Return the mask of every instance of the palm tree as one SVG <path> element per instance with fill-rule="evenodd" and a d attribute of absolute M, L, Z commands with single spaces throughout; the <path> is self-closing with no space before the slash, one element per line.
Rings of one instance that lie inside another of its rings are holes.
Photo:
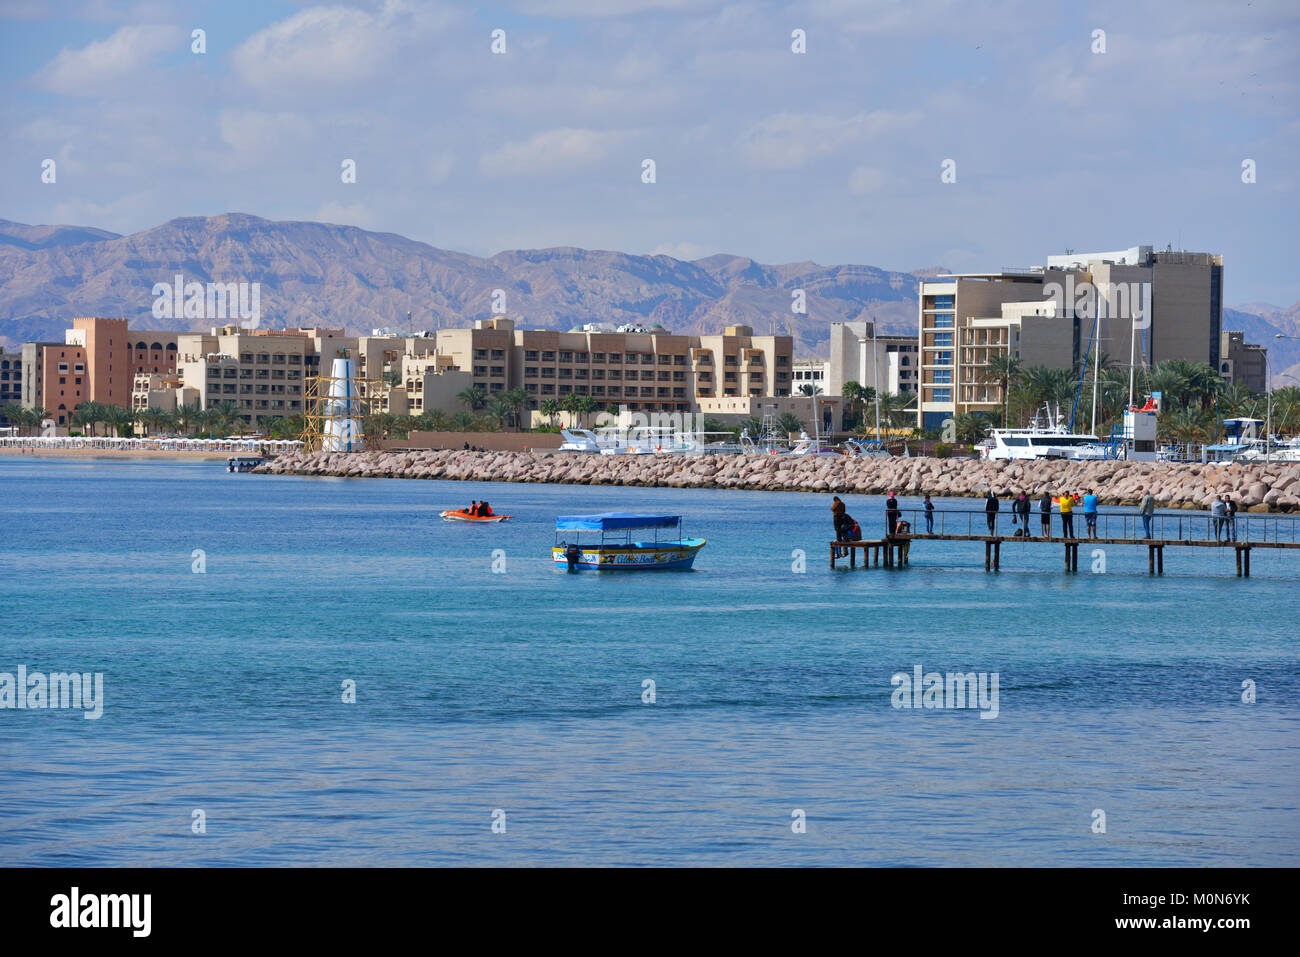
<path fill-rule="evenodd" d="M 23 417 L 24 409 L 20 402 L 10 401 L 0 408 L 0 418 L 11 425 L 20 428 Z"/>
<path fill-rule="evenodd" d="M 501 397 L 512 409 L 513 423 L 516 430 L 522 430 L 522 416 L 523 410 L 530 402 L 530 396 L 527 390 L 521 387 L 516 387 L 503 393 Z"/>
<path fill-rule="evenodd" d="M 191 435 L 202 418 L 202 411 L 197 402 L 179 404 L 175 412 L 175 417 L 179 433 L 185 435 Z"/>
<path fill-rule="evenodd" d="M 804 425 L 802 421 L 796 413 L 792 411 L 788 411 L 782 413 L 776 417 L 775 424 L 778 430 L 787 434 L 804 431 Z"/>
<path fill-rule="evenodd" d="M 559 414 L 562 409 L 561 403 L 553 398 L 549 398 L 542 401 L 539 408 L 540 413 L 547 418 L 551 426 L 554 426 L 554 422 L 555 416 Z"/>
<path fill-rule="evenodd" d="M 233 402 L 226 400 L 215 403 L 209 407 L 208 414 L 209 414 L 208 423 L 209 427 L 224 434 L 228 433 L 231 427 L 238 419 L 238 406 Z"/>
<path fill-rule="evenodd" d="M 498 394 L 489 401 L 486 408 L 486 417 L 503 427 L 509 424 L 514 413 L 514 407 L 502 394 Z"/>
<path fill-rule="evenodd" d="M 104 421 L 113 431 L 115 437 L 122 437 L 124 432 L 132 432 L 136 421 L 136 414 L 130 409 L 120 406 L 108 406 L 104 412 Z"/>
<path fill-rule="evenodd" d="M 94 436 L 96 425 L 105 420 L 106 410 L 100 403 L 93 401 L 88 401 L 76 406 L 69 420 L 70 425 L 75 426 L 89 436 Z"/>
<path fill-rule="evenodd" d="M 1162 415 L 1158 422 L 1158 434 L 1185 444 L 1205 439 L 1209 433 L 1210 424 L 1208 415 L 1195 408 L 1177 408 L 1173 411 Z"/>
<path fill-rule="evenodd" d="M 579 395 L 575 404 L 575 408 L 582 422 L 586 423 L 590 415 L 596 411 L 597 404 L 594 398 L 589 395 Z"/>
<path fill-rule="evenodd" d="M 33 408 L 26 410 L 27 416 L 27 421 L 33 433 L 39 432 L 42 425 L 47 418 L 52 418 L 52 414 L 42 406 L 34 406 Z"/>
<path fill-rule="evenodd" d="M 576 423 L 578 397 L 576 393 L 570 392 L 560 399 L 560 406 L 562 410 L 571 414 L 570 424 Z"/>
<path fill-rule="evenodd" d="M 474 385 L 463 390 L 457 395 L 457 399 L 471 411 L 476 412 L 485 406 L 487 402 L 487 393 L 481 388 Z"/>
<path fill-rule="evenodd" d="M 1274 428 L 1280 432 L 1291 432 L 1300 422 L 1300 387 L 1294 386 L 1287 386 L 1274 390 L 1271 394 L 1272 417 Z"/>
<path fill-rule="evenodd" d="M 740 429 L 752 437 L 757 437 L 761 435 L 763 427 L 762 420 L 756 416 L 750 416 L 741 422 Z"/>
<path fill-rule="evenodd" d="M 1003 428 L 1007 428 L 1007 421 L 1009 406 L 1009 397 L 1011 384 L 1019 379 L 1021 367 L 1021 359 L 1006 352 L 992 357 L 983 373 L 984 380 L 998 383 L 1004 406 Z"/>
<path fill-rule="evenodd" d="M 974 444 L 979 441 L 987 434 L 989 427 L 988 419 L 984 415 L 977 413 L 961 413 L 953 417 L 954 437 L 958 443 Z"/>
<path fill-rule="evenodd" d="M 806 383 L 800 386 L 800 394 L 806 397 L 812 397 L 823 393 L 822 387 L 810 383 Z"/>

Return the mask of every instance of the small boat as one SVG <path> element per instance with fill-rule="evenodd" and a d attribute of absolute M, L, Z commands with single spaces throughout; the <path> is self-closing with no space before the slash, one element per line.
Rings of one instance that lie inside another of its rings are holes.
<path fill-rule="evenodd" d="M 227 459 L 227 471 L 233 473 L 251 472 L 259 466 L 265 461 L 264 457 L 255 455 L 246 455 L 242 456 L 232 456 Z"/>
<path fill-rule="evenodd" d="M 690 569 L 696 555 L 707 542 L 703 538 L 681 538 L 681 515 L 626 513 L 604 513 L 590 515 L 562 516 L 556 519 L 556 539 L 553 549 L 553 562 L 574 572 L 584 568 L 609 570 Z M 653 531 L 650 537 L 633 536 L 633 532 L 642 532 Z M 586 543 L 581 539 L 584 532 L 588 534 Z"/>
<path fill-rule="evenodd" d="M 439 515 L 444 521 L 478 523 L 495 523 L 507 521 L 512 517 L 508 515 L 500 515 L 494 514 L 486 516 L 476 516 L 463 509 L 461 510 L 444 510 Z"/>

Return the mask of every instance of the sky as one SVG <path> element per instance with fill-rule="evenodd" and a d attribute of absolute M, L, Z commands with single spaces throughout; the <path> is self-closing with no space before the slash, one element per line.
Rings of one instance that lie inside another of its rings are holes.
<path fill-rule="evenodd" d="M 1152 245 L 1224 254 L 1226 303 L 1299 302 L 1300 9 L 1293 0 L 1044 3 L 1027 0 L 813 0 L 803 3 L 691 0 L 512 0 L 495 4 L 390 0 L 348 2 L 0 0 L 0 218 L 35 224 L 76 224 L 130 233 L 182 216 L 243 212 L 280 220 L 317 220 L 394 233 L 478 256 L 516 248 L 572 246 L 694 258 L 725 252 L 767 262 L 863 263 L 906 272 L 935 266 L 961 271 L 1041 264 L 1050 254 Z M 504 52 L 493 52 L 494 31 L 504 31 Z M 355 182 L 343 182 L 347 160 L 355 163 Z M 654 160 L 654 182 L 645 182 L 645 160 Z M 41 181 L 51 159 L 55 182 Z"/>

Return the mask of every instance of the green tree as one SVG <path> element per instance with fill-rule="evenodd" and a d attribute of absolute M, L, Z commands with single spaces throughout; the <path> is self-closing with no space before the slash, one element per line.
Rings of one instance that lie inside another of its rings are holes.
<path fill-rule="evenodd" d="M 999 397 L 1004 405 L 1003 426 L 1006 429 L 1011 385 L 1019 380 L 1021 369 L 1021 361 L 1019 357 L 1004 353 L 992 357 L 983 373 L 982 378 L 986 381 L 998 383 L 999 389 Z"/>
<path fill-rule="evenodd" d="M 542 401 L 539 407 L 541 414 L 547 418 L 551 426 L 554 426 L 554 419 L 562 410 L 562 406 L 560 402 L 554 398 L 549 398 Z"/>
<path fill-rule="evenodd" d="M 483 408 L 487 402 L 487 394 L 482 388 L 475 386 L 471 386 L 461 391 L 457 396 L 457 399 L 472 412 L 476 412 Z"/>
<path fill-rule="evenodd" d="M 782 413 L 776 417 L 775 424 L 778 431 L 788 434 L 805 431 L 803 422 L 796 412 L 790 411 Z"/>
<path fill-rule="evenodd" d="M 523 430 L 523 410 L 529 405 L 531 398 L 527 390 L 521 387 L 516 387 L 503 393 L 501 397 L 511 408 L 513 426 L 517 430 Z"/>
<path fill-rule="evenodd" d="M 990 427 L 989 421 L 983 414 L 975 413 L 962 413 L 953 417 L 953 434 L 956 441 L 967 444 L 973 444 L 978 442 L 986 436 Z"/>

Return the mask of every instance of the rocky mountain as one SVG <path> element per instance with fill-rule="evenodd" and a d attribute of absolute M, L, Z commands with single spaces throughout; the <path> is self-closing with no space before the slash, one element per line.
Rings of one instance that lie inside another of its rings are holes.
<path fill-rule="evenodd" d="M 182 274 L 188 282 L 260 282 L 261 325 L 271 328 L 319 325 L 363 333 L 378 327 L 413 330 L 462 326 L 492 315 L 494 290 L 504 290 L 506 313 L 528 327 L 566 329 L 583 322 L 658 324 L 678 333 L 717 333 L 726 325 L 745 324 L 764 334 L 780 327 L 795 336 L 797 355 L 825 354 L 830 322 L 876 317 L 886 332 L 914 332 L 917 282 L 945 271 L 933 266 L 903 274 L 865 265 L 824 266 L 811 262 L 769 265 L 741 256 L 715 255 L 693 261 L 568 247 L 506 251 L 486 259 L 441 249 L 394 234 L 314 222 L 278 222 L 232 212 L 221 216 L 181 218 L 129 236 L 88 227 L 27 225 L 0 220 L 0 341 L 12 346 L 31 340 L 61 340 L 72 318 L 83 315 L 124 316 L 137 328 L 206 328 L 214 322 L 153 317 L 153 286 Z M 1224 310 L 1224 324 L 1267 346 L 1275 375 L 1300 378 L 1300 341 L 1274 339 L 1276 333 L 1300 336 L 1300 305 L 1284 309 L 1260 303 Z M 807 314 L 791 312 L 792 291 L 805 290 Z"/>
<path fill-rule="evenodd" d="M 673 331 L 704 333 L 742 322 L 765 334 L 780 324 L 795 336 L 800 355 L 824 350 L 830 322 L 876 315 L 885 329 L 901 331 L 914 329 L 916 276 L 867 266 L 806 263 L 767 265 L 742 257 L 719 255 L 691 262 L 663 256 L 563 248 L 506 251 L 486 259 L 440 249 L 393 234 L 313 222 L 276 222 L 233 212 L 210 218 L 181 218 L 127 237 L 77 226 L 35 227 L 0 221 L 0 338 L 11 344 L 38 339 L 61 340 L 71 318 L 82 315 L 125 316 L 138 328 L 203 328 L 214 323 L 154 318 L 152 286 L 182 274 L 188 282 L 259 282 L 263 327 L 323 325 L 362 333 L 378 327 L 417 329 L 461 326 L 493 314 L 493 291 L 504 290 L 506 313 L 528 327 L 566 329 L 583 322 L 659 324 Z M 807 314 L 791 313 L 792 290 L 806 291 Z"/>

